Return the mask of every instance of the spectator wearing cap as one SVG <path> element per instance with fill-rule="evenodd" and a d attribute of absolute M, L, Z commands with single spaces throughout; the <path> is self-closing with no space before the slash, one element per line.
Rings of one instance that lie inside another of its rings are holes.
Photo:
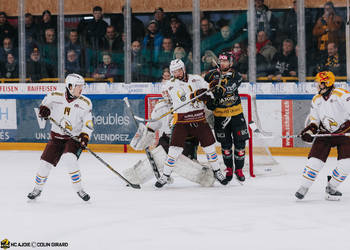
<path fill-rule="evenodd" d="M 35 83 L 40 81 L 39 80 L 43 78 L 47 78 L 48 76 L 47 66 L 45 62 L 44 63 L 41 59 L 40 51 L 38 47 L 34 47 L 30 54 L 30 58 L 27 62 L 26 65 L 26 69 L 27 77 L 30 78 L 30 81 Z"/>
<path fill-rule="evenodd" d="M 178 17 L 174 16 L 170 18 L 170 30 L 169 34 L 166 35 L 171 38 L 175 47 L 183 47 L 188 53 L 192 48 L 192 40 L 185 26 Z"/>
<path fill-rule="evenodd" d="M 163 37 L 161 34 L 158 30 L 158 25 L 156 20 L 151 20 L 147 26 L 147 33 L 142 43 L 142 54 L 146 61 L 145 60 L 146 75 L 148 75 L 149 79 L 149 81 L 153 81 L 157 79 L 157 64 L 159 55 L 162 47 Z"/>
<path fill-rule="evenodd" d="M 158 28 L 160 33 L 164 36 L 169 33 L 170 29 L 169 21 L 165 13 L 164 12 L 163 8 L 159 7 L 155 9 L 154 14 L 154 20 L 156 20 L 158 24 Z"/>
<path fill-rule="evenodd" d="M 137 40 L 142 41 L 145 35 L 145 27 L 142 21 L 136 17 L 135 16 L 132 12 L 132 8 L 130 8 L 131 14 L 131 25 L 132 39 L 130 40 L 134 41 Z M 122 13 L 120 14 L 112 14 L 111 17 L 111 25 L 115 27 L 116 32 L 120 35 L 124 32 L 127 32 L 125 31 L 124 30 L 124 15 L 126 15 L 126 7 L 122 5 Z"/>
<path fill-rule="evenodd" d="M 46 35 L 45 33 L 47 29 L 53 29 L 56 34 L 57 29 L 57 25 L 56 20 L 54 20 L 50 11 L 49 10 L 45 10 L 44 12 L 43 10 L 42 16 L 40 21 L 39 30 L 39 35 L 41 44 L 46 42 Z"/>
<path fill-rule="evenodd" d="M 12 39 L 15 39 L 16 35 L 17 35 L 16 30 L 12 25 L 8 22 L 6 13 L 4 12 L 0 12 L 0 44 L 2 44 L 4 39 L 4 38 L 9 37 Z"/>
<path fill-rule="evenodd" d="M 18 57 L 18 50 L 14 48 L 12 39 L 9 37 L 5 37 L 2 43 L 2 47 L 0 47 L 0 62 L 5 63 L 7 60 L 7 55 L 11 53 L 15 58 L 16 60 Z"/>

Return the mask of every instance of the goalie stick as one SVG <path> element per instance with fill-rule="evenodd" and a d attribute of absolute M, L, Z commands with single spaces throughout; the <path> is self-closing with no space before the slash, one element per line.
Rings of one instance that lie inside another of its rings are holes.
<path fill-rule="evenodd" d="M 146 147 L 145 150 L 147 158 L 149 162 L 152 167 L 152 169 L 157 180 L 160 178 L 160 174 L 159 172 L 156 164 L 152 154 L 150 151 L 149 147 Z M 138 122 L 137 122 L 133 112 L 130 105 L 129 101 L 127 97 L 124 97 L 123 99 L 129 111 L 133 118 L 134 122 L 136 126 L 137 128 L 138 126 Z"/>
<path fill-rule="evenodd" d="M 295 138 L 301 138 L 301 136 L 300 134 L 296 135 L 286 135 L 284 136 L 280 135 L 276 135 L 270 134 L 272 135 L 267 135 L 260 131 L 260 130 L 257 126 L 254 121 L 250 121 L 252 122 L 249 122 L 249 126 L 252 130 L 255 133 L 259 135 L 263 138 L 280 138 L 284 139 Z M 350 133 L 330 133 L 326 134 L 316 134 L 310 135 L 313 137 L 323 137 L 342 136 L 350 136 Z"/>
<path fill-rule="evenodd" d="M 101 162 L 109 169 L 114 173 L 117 175 L 130 186 L 133 188 L 138 189 L 142 188 L 141 187 L 140 185 L 136 184 L 134 184 L 129 181 L 117 171 L 114 169 L 106 162 L 88 147 L 85 147 L 85 149 Z M 65 134 L 69 136 L 75 141 L 80 143 L 80 141 L 77 137 L 72 135 L 69 131 L 60 124 L 53 118 L 52 117 L 48 117 L 49 121 L 50 120 L 62 130 Z"/>

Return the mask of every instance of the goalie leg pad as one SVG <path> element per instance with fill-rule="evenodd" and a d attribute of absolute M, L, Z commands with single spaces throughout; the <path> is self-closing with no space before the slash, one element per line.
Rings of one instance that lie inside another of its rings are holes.
<path fill-rule="evenodd" d="M 308 188 L 312 185 L 321 169 L 322 169 L 325 163 L 319 159 L 315 158 L 311 157 L 313 158 L 309 158 L 303 172 L 302 177 L 303 175 L 303 180 L 301 185 L 307 188 Z"/>
<path fill-rule="evenodd" d="M 47 180 L 49 174 L 53 166 L 53 165 L 44 160 L 40 160 L 40 165 L 37 173 L 35 179 L 35 188 L 41 190 L 43 189 L 43 187 Z"/>
<path fill-rule="evenodd" d="M 135 150 L 143 150 L 150 145 L 152 145 L 154 141 L 155 135 L 156 134 L 148 130 L 146 126 L 142 123 L 140 123 L 137 131 L 135 135 L 132 140 L 131 139 L 130 146 Z"/>

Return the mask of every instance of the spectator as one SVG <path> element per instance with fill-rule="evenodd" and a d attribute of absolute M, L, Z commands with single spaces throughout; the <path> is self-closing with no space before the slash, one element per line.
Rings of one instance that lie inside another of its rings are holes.
<path fill-rule="evenodd" d="M 158 31 L 158 25 L 156 21 L 155 20 L 151 20 L 148 25 L 147 28 L 147 34 L 144 39 L 142 45 L 142 54 L 145 59 L 145 71 L 146 75 L 148 75 L 150 81 L 153 81 L 157 79 L 157 66 L 158 58 L 160 53 L 163 40 L 163 36 Z"/>
<path fill-rule="evenodd" d="M 259 77 L 266 77 L 271 69 L 270 70 L 270 65 L 267 61 L 265 57 L 256 51 L 256 76 Z M 242 75 L 243 80 L 249 80 L 248 77 L 248 60 L 244 61 L 243 61 L 240 66 L 240 72 Z M 247 53 L 246 53 L 248 56 L 249 51 L 248 47 L 247 49 Z"/>
<path fill-rule="evenodd" d="M 277 79 L 277 81 L 280 81 L 282 76 L 296 77 L 297 76 L 297 72 L 298 64 L 297 58 L 294 52 L 294 44 L 292 40 L 290 39 L 286 39 L 283 41 L 282 52 L 278 53 L 276 53 L 272 61 L 272 68 L 271 74 L 267 77 L 271 80 L 274 75 Z"/>
<path fill-rule="evenodd" d="M 39 29 L 38 25 L 34 23 L 34 21 L 33 17 L 31 13 L 26 13 L 25 16 L 25 31 L 26 41 L 30 43 L 37 43 L 40 41 L 38 36 L 39 30 Z"/>
<path fill-rule="evenodd" d="M 47 64 L 48 68 L 49 77 L 53 78 L 57 78 L 57 73 L 58 55 L 56 39 L 55 30 L 52 28 L 48 28 L 50 29 L 45 30 L 45 42 L 42 46 L 41 51 L 41 57 L 43 61 Z"/>
<path fill-rule="evenodd" d="M 144 80 L 143 71 L 144 66 L 144 62 L 141 51 L 141 43 L 137 40 L 136 40 L 132 42 L 131 47 L 131 64 L 132 78 L 132 82 L 141 82 Z"/>
<path fill-rule="evenodd" d="M 211 24 L 208 18 L 205 17 L 201 19 L 200 26 L 200 35 L 202 40 L 206 39 L 213 36 L 216 32 L 214 28 L 209 24 Z"/>
<path fill-rule="evenodd" d="M 0 12 L 0 44 L 2 44 L 4 39 L 4 38 L 8 37 L 12 39 L 12 40 L 16 38 L 17 35 L 16 30 L 7 20 L 7 16 L 5 12 Z"/>
<path fill-rule="evenodd" d="M 170 62 L 173 58 L 173 43 L 171 39 L 172 38 L 166 37 L 164 38 L 163 39 L 162 45 L 162 49 L 160 52 L 157 63 L 157 66 L 159 74 L 157 75 L 157 79 L 159 79 L 161 75 L 164 68 L 169 67 L 169 64 Z"/>
<path fill-rule="evenodd" d="M 169 23 L 168 19 L 167 19 L 165 14 L 163 8 L 159 7 L 155 9 L 154 14 L 154 20 L 156 20 L 158 24 L 158 28 L 160 33 L 164 36 L 169 33 Z"/>
<path fill-rule="evenodd" d="M 103 19 L 103 12 L 101 7 L 96 5 L 93 9 L 93 19 L 88 21 L 85 28 L 84 32 L 85 40 L 88 46 L 93 49 L 98 49 L 98 44 L 100 39 L 106 34 L 106 30 L 108 26 L 108 25 Z"/>
<path fill-rule="evenodd" d="M 170 33 L 166 36 L 172 39 L 174 47 L 182 47 L 188 52 L 191 50 L 192 46 L 192 40 L 184 24 L 176 17 L 172 17 L 171 19 L 170 26 Z"/>
<path fill-rule="evenodd" d="M 110 53 L 116 52 L 121 53 L 123 52 L 123 43 L 121 35 L 119 37 L 117 34 L 115 30 L 114 26 L 108 26 L 106 30 L 106 34 L 100 39 L 99 48 L 104 51 L 108 51 Z"/>
<path fill-rule="evenodd" d="M 282 30 L 286 38 L 292 39 L 295 44 L 297 41 L 297 16 L 296 11 L 297 7 L 296 4 L 296 0 L 293 0 L 293 8 L 290 9 L 284 16 L 282 23 Z"/>
<path fill-rule="evenodd" d="M 174 50 L 173 55 L 173 59 L 181 59 L 184 63 L 186 67 L 186 72 L 191 74 L 193 66 L 192 65 L 192 53 L 187 54 L 184 48 L 182 47 L 176 47 Z"/>
<path fill-rule="evenodd" d="M 29 77 L 31 82 L 39 82 L 40 79 L 49 77 L 48 76 L 47 67 L 46 63 L 41 60 L 41 58 L 39 48 L 35 47 L 34 47 L 30 54 L 30 58 L 29 60 L 26 64 L 27 70 L 26 68 L 27 77 Z"/>
<path fill-rule="evenodd" d="M 39 38 L 41 43 L 45 43 L 46 41 L 46 30 L 49 29 L 53 29 L 56 34 L 57 28 L 57 22 L 54 20 L 53 19 L 50 11 L 49 10 L 45 10 L 44 12 L 43 10 L 41 21 L 39 27 Z"/>
<path fill-rule="evenodd" d="M 346 76 L 346 62 L 344 57 L 340 55 L 338 51 L 338 47 L 334 42 L 330 42 L 327 46 L 327 55 L 323 57 L 320 64 L 318 65 L 315 73 L 326 70 L 328 71 L 332 71 L 333 72 L 335 76 Z"/>
<path fill-rule="evenodd" d="M 269 10 L 268 6 L 264 4 L 264 0 L 255 0 L 256 18 L 256 23 L 257 33 L 261 32 L 259 31 L 263 31 L 265 32 L 267 36 L 271 38 L 271 40 L 274 40 L 276 31 L 278 26 L 278 20 L 274 17 L 273 13 Z"/>
<path fill-rule="evenodd" d="M 271 63 L 273 58 L 277 51 L 275 47 L 272 46 L 272 43 L 268 38 L 265 32 L 263 31 L 259 31 L 257 37 L 257 44 L 256 42 L 257 53 L 259 53 L 263 56 L 264 56 L 266 60 L 270 65 Z"/>
<path fill-rule="evenodd" d="M 130 8 L 131 14 L 131 23 L 132 41 L 133 41 L 137 40 L 142 41 L 145 35 L 145 28 L 143 23 L 140 19 L 136 18 L 134 14 L 132 14 L 132 8 Z M 126 10 L 125 6 L 122 6 L 122 13 L 120 14 L 112 15 L 111 18 L 111 25 L 114 26 L 116 31 L 119 35 L 127 31 L 124 31 L 124 15 L 126 14 Z"/>
<path fill-rule="evenodd" d="M 244 72 L 245 70 L 243 65 L 248 63 L 248 56 L 245 49 L 243 49 L 241 44 L 240 43 L 236 43 L 233 46 L 233 50 L 232 48 L 231 53 L 233 57 L 233 68 L 238 72 L 242 74 L 246 74 L 248 72 Z M 241 76 L 245 79 L 243 80 L 247 80 L 246 76 Z"/>
<path fill-rule="evenodd" d="M 204 76 L 208 71 L 217 67 L 217 62 L 218 60 L 216 56 L 213 51 L 209 50 L 206 50 L 204 54 L 201 59 L 202 63 L 201 64 L 201 71 Z"/>
<path fill-rule="evenodd" d="M 68 51 L 73 50 L 74 50 L 75 53 L 79 62 L 79 64 L 82 68 L 84 65 L 84 49 L 79 40 L 79 38 L 77 30 L 73 29 L 69 31 L 69 41 L 65 44 L 65 48 L 66 58 L 67 56 Z"/>
<path fill-rule="evenodd" d="M 161 82 L 165 82 L 169 80 L 170 80 L 171 76 L 171 74 L 169 68 L 164 68 L 162 72 L 162 77 Z"/>
<path fill-rule="evenodd" d="M 325 55 L 327 51 L 327 45 L 332 42 L 339 45 L 343 39 L 341 28 L 343 24 L 343 20 L 336 12 L 334 6 L 332 2 L 327 2 L 324 6 L 324 13 L 317 21 L 313 29 L 313 35 L 317 40 L 318 44 L 317 47 L 320 55 Z"/>
<path fill-rule="evenodd" d="M 7 55 L 7 60 L 5 64 L 4 70 L 4 74 L 3 74 L 5 78 L 18 78 L 18 63 L 16 59 L 13 54 L 9 53 Z"/>
<path fill-rule="evenodd" d="M 11 38 L 7 37 L 3 39 L 3 45 L 4 46 L 0 47 L 0 62 L 5 63 L 7 60 L 7 55 L 11 53 L 15 58 L 16 60 L 18 57 L 18 53 L 17 49 L 14 49 L 13 43 Z"/>
<path fill-rule="evenodd" d="M 76 73 L 80 75 L 84 75 L 79 61 L 78 56 L 75 51 L 76 50 L 68 50 L 66 55 L 65 66 L 65 76 L 67 76 L 69 74 Z"/>
<path fill-rule="evenodd" d="M 109 78 L 113 78 L 113 81 L 119 81 L 121 80 L 117 79 L 117 68 L 115 64 L 111 62 L 111 55 L 107 53 L 104 53 L 103 56 L 103 63 L 100 64 L 95 71 L 95 72 L 93 75 L 94 78 L 101 80 Z"/>

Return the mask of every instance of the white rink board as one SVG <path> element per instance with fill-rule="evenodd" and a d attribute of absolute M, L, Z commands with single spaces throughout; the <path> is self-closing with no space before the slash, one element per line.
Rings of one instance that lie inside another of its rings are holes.
<path fill-rule="evenodd" d="M 69 247 L 59 249 L 86 250 L 106 249 L 137 250 L 165 250 L 194 249 L 202 250 L 225 249 L 254 250 L 327 250 L 331 249 L 348 250 L 350 245 L 349 231 L 350 227 L 350 184 L 346 181 L 340 189 L 343 193 L 343 199 L 339 202 L 324 201 L 324 188 L 326 184 L 326 176 L 334 165 L 335 159 L 330 159 L 331 164 L 327 165 L 305 199 L 301 202 L 295 200 L 294 194 L 298 187 L 306 158 L 290 157 L 275 157 L 289 174 L 280 176 L 249 178 L 242 186 L 234 182 L 225 187 L 218 184 L 211 188 L 203 188 L 175 176 L 175 183 L 161 190 L 154 190 L 150 181 L 140 190 L 133 190 L 124 186 L 120 179 L 89 154 L 83 153 L 80 161 L 82 168 L 82 178 L 86 189 L 92 197 L 91 203 L 85 203 L 73 192 L 68 175 L 64 166 L 60 166 L 52 171 L 42 195 L 37 202 L 27 203 L 26 194 L 33 189 L 34 176 L 38 166 L 40 152 L 16 151 L 0 151 L 2 162 L 0 169 L 1 180 L 0 185 L 1 194 L 0 233 L 1 240 L 6 238 L 13 242 L 69 242 Z M 115 169 L 120 170 L 130 166 L 144 156 L 140 154 L 101 154 L 101 157 L 111 164 Z M 38 248 L 42 249 L 58 249 L 56 248 Z"/>

